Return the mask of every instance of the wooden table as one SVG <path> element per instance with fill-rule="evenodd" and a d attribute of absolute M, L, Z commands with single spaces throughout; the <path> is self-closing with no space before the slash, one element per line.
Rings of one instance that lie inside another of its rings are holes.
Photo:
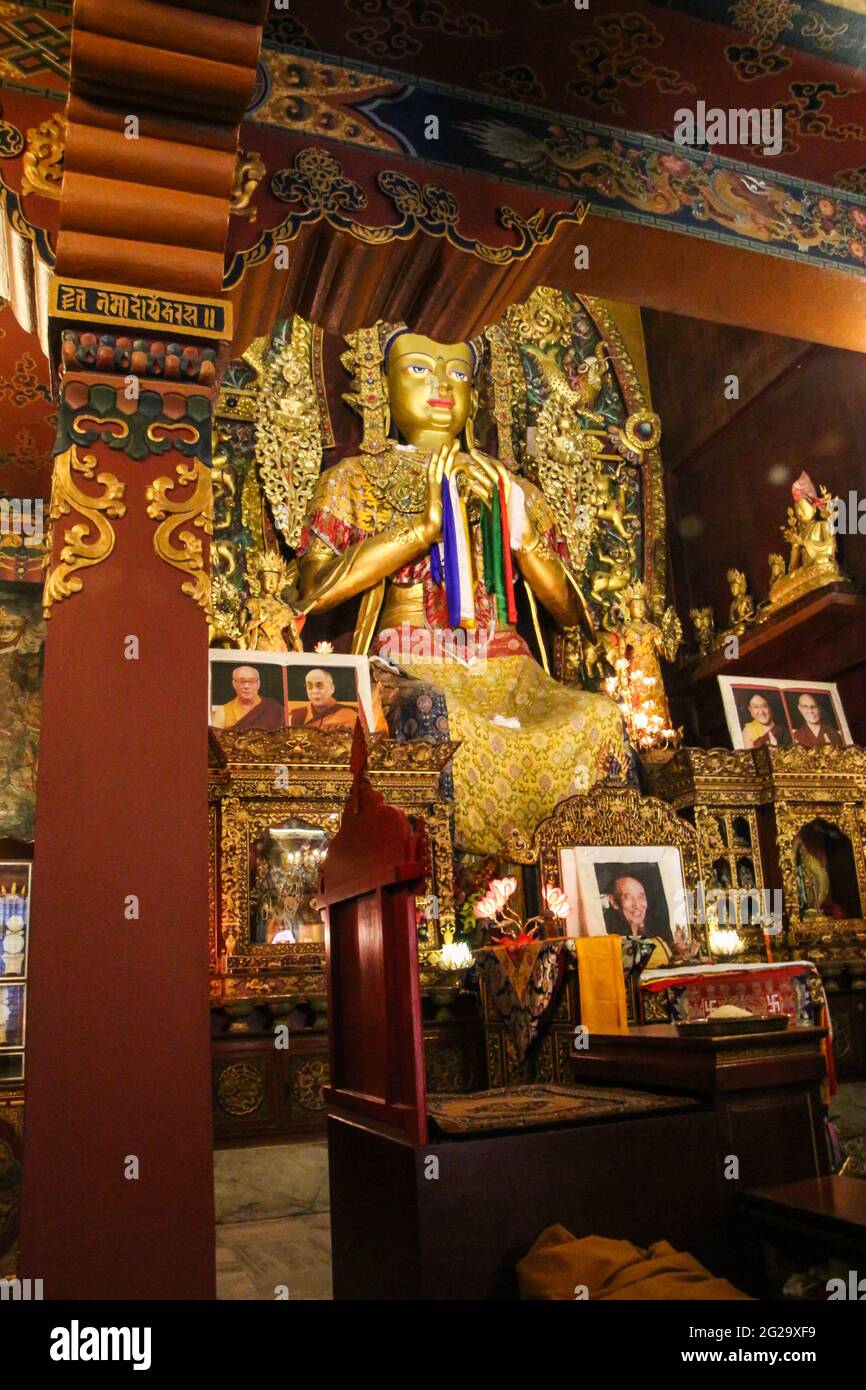
<path fill-rule="evenodd" d="M 788 1276 L 795 1271 L 801 1274 L 834 1256 L 849 1268 L 846 1284 L 846 1298 L 866 1298 L 866 1182 L 860 1179 L 835 1176 L 782 1184 L 741 1193 L 737 1207 L 742 1228 L 757 1243 L 764 1272 L 766 1293 L 770 1296 L 779 1296 Z M 818 1278 L 810 1296 L 827 1296 L 826 1279 Z"/>
<path fill-rule="evenodd" d="M 821 1084 L 826 1070 L 821 1046 L 827 1030 L 816 1028 L 698 1038 L 679 1035 L 674 1024 L 656 1024 L 629 1028 L 620 1032 L 590 1035 L 588 1049 L 571 1051 L 571 1068 L 575 1081 L 614 1084 L 699 1096 L 711 1104 L 716 1114 L 720 1168 L 730 1155 L 738 1160 L 739 1178 L 726 1179 L 734 1192 L 741 1184 L 749 1189 L 827 1175 L 830 1166 L 824 1136 Z"/>

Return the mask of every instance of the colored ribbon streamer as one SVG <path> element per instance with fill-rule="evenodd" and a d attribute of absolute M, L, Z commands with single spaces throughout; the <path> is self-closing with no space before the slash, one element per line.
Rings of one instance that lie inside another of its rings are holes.
<path fill-rule="evenodd" d="M 489 510 L 482 514 L 482 544 L 486 590 L 495 596 L 497 616 L 500 622 L 516 624 L 517 616 L 514 589 L 514 575 L 511 556 L 511 539 L 503 477 L 500 473 L 497 489 L 492 496 Z"/>
<path fill-rule="evenodd" d="M 443 520 L 443 567 L 449 623 L 452 628 L 463 627 L 472 628 L 475 624 L 468 523 L 463 505 L 458 493 L 455 479 L 443 479 L 442 496 Z"/>

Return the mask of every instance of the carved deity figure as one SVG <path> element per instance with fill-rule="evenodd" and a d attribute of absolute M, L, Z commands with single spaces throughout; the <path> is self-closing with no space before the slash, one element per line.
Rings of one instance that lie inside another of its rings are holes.
<path fill-rule="evenodd" d="M 659 653 L 669 661 L 674 661 L 682 641 L 682 627 L 673 607 L 666 608 L 658 624 L 650 618 L 648 608 L 648 592 L 645 584 L 639 582 L 629 586 L 619 595 L 619 604 L 623 614 L 622 624 L 618 627 L 625 653 L 629 657 L 631 666 L 656 679 L 663 696 L 664 687 L 659 662 Z"/>
<path fill-rule="evenodd" d="M 298 633 L 301 620 L 296 612 L 281 596 L 288 580 L 286 563 L 278 553 L 272 552 L 255 553 L 247 571 L 251 594 L 246 606 L 246 619 L 239 645 L 242 650 L 277 651 L 304 650 Z"/>
<path fill-rule="evenodd" d="M 516 629 L 515 586 L 522 586 L 537 628 L 537 600 L 562 627 L 580 626 L 592 637 L 592 623 L 562 535 L 541 490 L 474 446 L 477 354 L 473 343 L 443 343 L 400 329 L 381 325 L 352 334 L 344 363 L 355 370 L 355 393 L 346 399 L 363 413 L 364 431 L 361 453 L 323 471 L 310 504 L 300 542 L 300 605 L 306 613 L 330 609 L 360 595 L 353 650 L 386 652 L 414 677 L 446 694 L 450 737 L 462 744 L 454 760 L 456 839 L 461 848 L 496 853 L 511 829 L 531 830 L 564 797 L 625 771 L 628 757 L 620 713 L 609 698 L 558 684 L 543 670 Z M 483 655 L 465 661 L 466 637 L 485 634 Z"/>
<path fill-rule="evenodd" d="M 788 525 L 782 528 L 784 537 L 792 545 L 788 569 L 789 574 L 814 565 L 835 565 L 837 542 L 831 519 L 833 499 L 826 488 L 822 488 L 819 496 L 807 474 L 801 474 L 792 487 L 794 506 L 788 509 Z"/>
<path fill-rule="evenodd" d="M 729 632 L 742 636 L 746 629 L 755 619 L 755 606 L 754 601 L 748 590 L 748 580 L 743 572 L 733 568 L 727 571 L 726 577 L 731 590 L 732 600 L 729 613 L 730 627 Z"/>
<path fill-rule="evenodd" d="M 659 659 L 660 655 L 673 662 L 682 641 L 682 626 L 673 608 L 667 608 L 657 623 L 649 615 L 647 587 L 641 581 L 625 588 L 617 598 L 621 617 L 616 629 L 619 640 L 619 651 L 628 661 L 629 679 L 637 685 L 644 704 L 660 717 L 666 730 L 670 727 L 670 716 Z"/>
<path fill-rule="evenodd" d="M 715 637 L 715 621 L 713 609 L 710 605 L 702 608 L 691 608 L 689 612 L 698 645 L 698 651 L 701 656 L 707 655 L 712 648 Z"/>
<path fill-rule="evenodd" d="M 787 525 L 781 528 L 784 537 L 791 547 L 787 570 L 779 568 L 780 556 L 770 556 L 771 572 L 769 608 L 777 609 L 807 593 L 828 583 L 846 581 L 837 559 L 837 538 L 833 521 L 835 500 L 824 486 L 817 490 L 808 474 L 802 472 L 792 486 L 793 506 L 788 508 Z"/>

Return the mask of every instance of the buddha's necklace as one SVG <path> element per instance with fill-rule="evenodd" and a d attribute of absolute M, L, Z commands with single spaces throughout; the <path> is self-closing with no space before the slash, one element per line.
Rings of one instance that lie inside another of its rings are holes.
<path fill-rule="evenodd" d="M 427 486 L 426 455 L 412 446 L 391 445 L 379 454 L 363 456 L 365 473 L 372 489 L 379 499 L 385 500 L 400 515 L 417 515 L 424 507 Z"/>

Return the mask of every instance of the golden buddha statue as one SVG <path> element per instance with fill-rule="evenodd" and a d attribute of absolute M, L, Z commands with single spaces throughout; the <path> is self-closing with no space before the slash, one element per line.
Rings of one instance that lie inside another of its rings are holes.
<path fill-rule="evenodd" d="M 356 391 L 346 399 L 363 413 L 364 435 L 360 455 L 344 459 L 320 475 L 300 539 L 300 608 L 305 612 L 324 611 L 362 594 L 352 650 L 387 650 L 405 671 L 446 694 L 450 736 L 462 744 L 454 759 L 456 842 L 461 849 L 497 853 L 512 829 L 530 831 L 562 799 L 610 775 L 624 776 L 629 759 L 619 710 L 609 698 L 558 684 L 535 660 L 516 628 L 514 582 L 522 579 L 533 618 L 537 599 L 562 627 L 579 626 L 594 636 L 586 604 L 570 567 L 567 548 L 541 491 L 474 446 L 476 350 L 471 343 L 444 344 L 407 331 L 379 326 L 353 334 L 343 363 L 355 369 Z M 472 638 L 477 655 L 465 659 Z M 400 439 L 388 437 L 393 424 Z"/>

